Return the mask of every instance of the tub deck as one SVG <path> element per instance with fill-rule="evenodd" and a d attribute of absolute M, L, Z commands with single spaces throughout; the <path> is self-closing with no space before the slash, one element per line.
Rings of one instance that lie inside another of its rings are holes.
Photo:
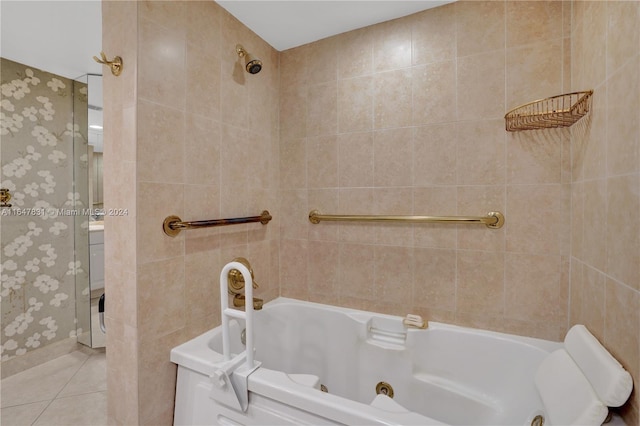
<path fill-rule="evenodd" d="M 263 363 L 248 379 L 250 403 L 248 413 L 227 413 L 223 416 L 241 424 L 277 423 L 287 425 L 286 418 L 313 424 L 408 424 L 495 425 L 529 424 L 534 415 L 543 414 L 543 406 L 534 384 L 534 376 L 538 366 L 549 353 L 560 347 L 560 343 L 432 322 L 427 330 L 407 329 L 402 325 L 402 318 L 278 297 L 255 314 L 255 359 Z M 215 364 L 222 360 L 221 331 L 217 328 L 171 350 L 171 360 L 179 366 L 176 406 L 176 424 L 199 424 L 198 420 L 217 418 L 215 402 L 209 398 L 210 377 L 216 369 Z M 241 321 L 233 321 L 231 329 L 231 352 L 240 353 L 244 348 L 240 334 L 244 327 Z M 394 389 L 394 399 L 375 395 L 378 382 L 388 382 Z M 320 383 L 328 389 L 328 394 L 319 390 Z M 316 379 L 300 379 L 305 375 Z M 201 419 L 196 411 L 205 413 Z"/>

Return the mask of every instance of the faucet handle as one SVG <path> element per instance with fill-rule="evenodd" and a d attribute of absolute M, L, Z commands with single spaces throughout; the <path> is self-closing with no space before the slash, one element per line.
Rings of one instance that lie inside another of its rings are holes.
<path fill-rule="evenodd" d="M 403 320 L 403 325 L 404 325 L 409 328 L 410 327 L 416 328 L 425 329 L 428 327 L 428 322 L 421 317 L 421 316 L 413 314 L 407 314 L 407 315 Z"/>
<path fill-rule="evenodd" d="M 228 290 L 229 294 L 236 295 L 242 294 L 245 285 L 245 281 L 243 276 L 241 272 L 237 269 L 231 269 L 228 274 Z M 253 288 L 255 289 L 259 287 L 257 283 L 254 278 L 254 274 L 249 262 L 246 258 L 241 257 L 233 258 L 233 262 L 237 262 L 243 264 L 249 270 L 253 283 Z"/>

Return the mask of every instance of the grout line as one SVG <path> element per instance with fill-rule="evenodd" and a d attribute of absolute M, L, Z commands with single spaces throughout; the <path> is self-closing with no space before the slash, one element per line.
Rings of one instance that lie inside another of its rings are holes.
<path fill-rule="evenodd" d="M 78 369 L 76 371 L 69 379 L 56 395 L 54 396 L 53 400 L 57 399 L 60 394 L 69 384 L 78 373 L 84 366 L 92 356 L 93 355 L 89 355 L 82 363 Z"/>
<path fill-rule="evenodd" d="M 49 401 L 49 402 L 46 406 L 39 414 L 34 421 L 30 424 L 33 425 L 34 425 L 42 415 L 49 407 L 53 401 L 55 399 L 53 399 Z"/>
<path fill-rule="evenodd" d="M 71 381 L 77 374 L 82 368 L 91 357 L 91 355 L 89 355 L 82 363 L 75 372 L 64 385 L 49 402 L 45 408 L 42 411 L 36 418 L 33 422 L 32 425 L 36 423 L 42 415 L 46 412 L 53 402 L 57 399 L 59 394 L 66 388 Z"/>

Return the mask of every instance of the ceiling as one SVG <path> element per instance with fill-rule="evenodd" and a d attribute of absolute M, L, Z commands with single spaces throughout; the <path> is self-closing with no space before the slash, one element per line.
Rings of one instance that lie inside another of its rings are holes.
<path fill-rule="evenodd" d="M 325 0 L 312 1 L 308 0 L 288 1 L 260 0 L 215 0 L 223 7 L 273 47 L 280 51 L 312 42 L 331 36 L 415 13 L 430 8 L 453 2 L 455 0 L 412 0 L 408 1 L 358 0 L 345 1 Z"/>
<path fill-rule="evenodd" d="M 101 6 L 100 1 L 32 1 L 0 0 L 0 25 L 1 32 L 0 53 L 2 57 L 72 79 L 88 73 L 102 73 L 102 66 L 92 61 L 92 56 L 99 55 L 102 43 Z"/>

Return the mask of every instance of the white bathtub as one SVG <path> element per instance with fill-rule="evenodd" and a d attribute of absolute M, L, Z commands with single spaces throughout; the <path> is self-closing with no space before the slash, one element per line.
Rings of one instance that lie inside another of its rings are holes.
<path fill-rule="evenodd" d="M 264 309 L 255 313 L 255 359 L 263 363 L 248 378 L 249 406 L 246 412 L 235 410 L 210 398 L 215 363 L 222 361 L 221 332 L 220 326 L 172 350 L 170 360 L 178 365 L 178 374 L 174 423 L 178 425 L 353 424 L 414 425 L 529 425 L 536 415 L 545 413 L 534 383 L 534 375 L 543 358 L 563 344 L 542 340 L 430 322 L 427 330 L 408 329 L 401 324 L 403 318 L 288 299 L 280 298 L 264 305 Z M 244 349 L 240 336 L 245 325 L 233 319 L 231 326 L 232 353 L 241 353 Z M 376 384 L 387 381 L 394 389 L 394 398 L 376 394 Z M 320 383 L 328 389 L 328 393 L 320 391 Z"/>

